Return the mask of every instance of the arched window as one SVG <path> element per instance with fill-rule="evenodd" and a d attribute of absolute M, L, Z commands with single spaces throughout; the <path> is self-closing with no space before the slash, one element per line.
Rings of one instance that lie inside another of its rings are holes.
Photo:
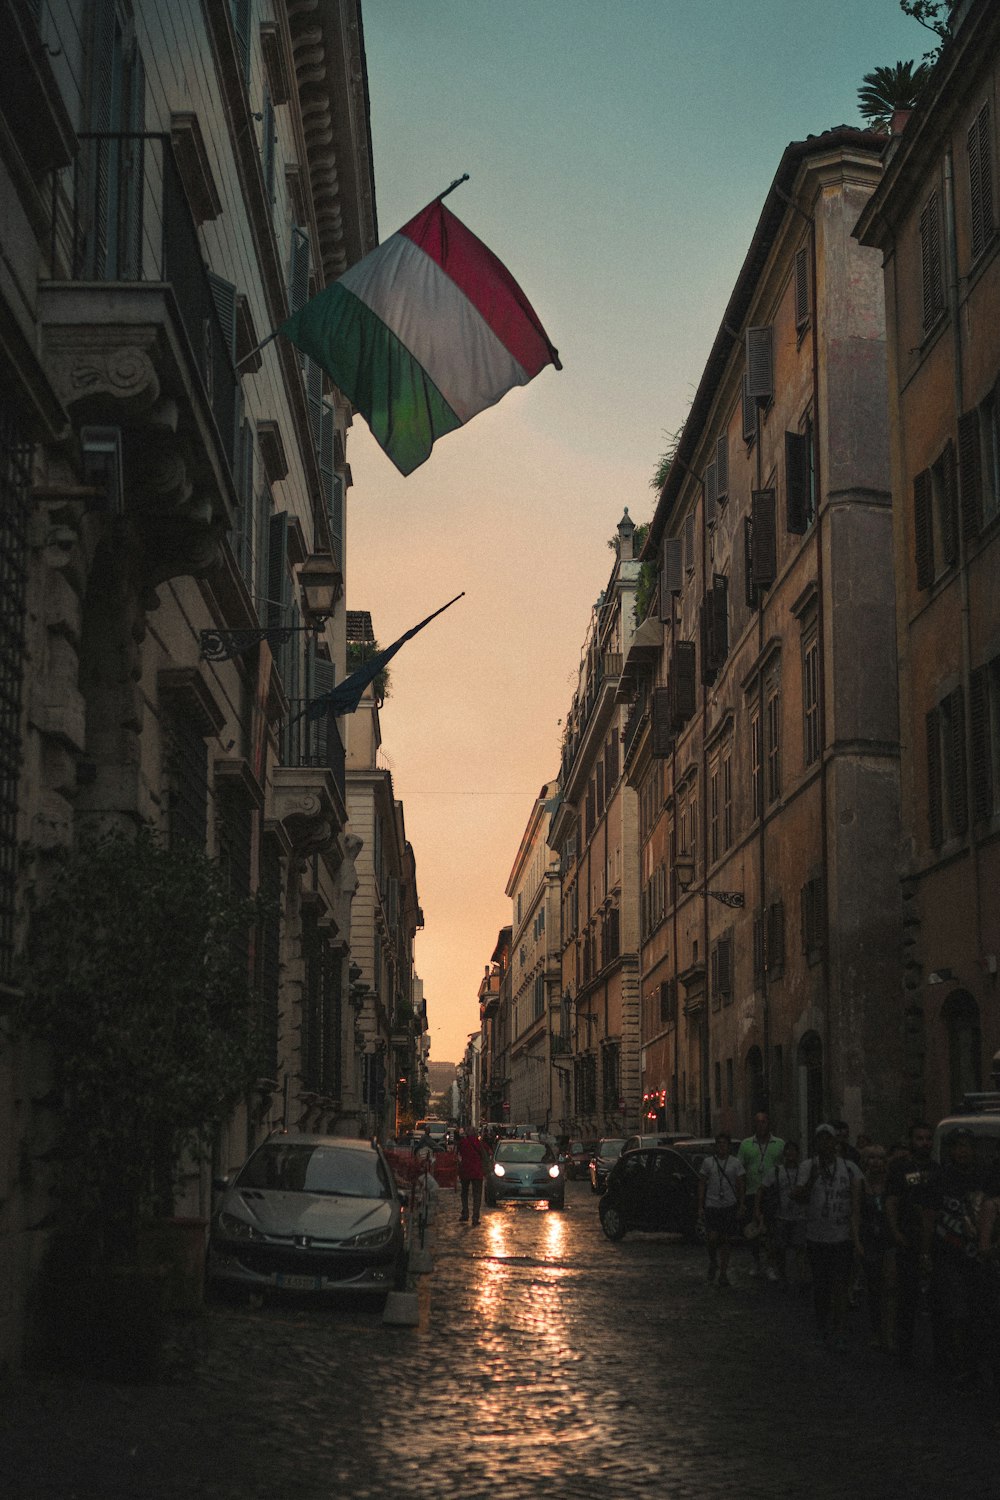
<path fill-rule="evenodd" d="M 823 1051 L 821 1039 L 816 1032 L 810 1032 L 803 1037 L 799 1044 L 797 1056 L 799 1079 L 799 1100 L 803 1155 L 811 1153 L 813 1138 L 817 1125 L 822 1122 L 823 1100 Z"/>
<path fill-rule="evenodd" d="M 947 1033 L 949 1068 L 949 1078 L 952 1104 L 957 1105 L 965 1093 L 979 1091 L 982 1087 L 981 1052 L 981 1033 L 979 1008 L 974 998 L 968 991 L 960 989 L 949 995 L 941 1011 Z"/>

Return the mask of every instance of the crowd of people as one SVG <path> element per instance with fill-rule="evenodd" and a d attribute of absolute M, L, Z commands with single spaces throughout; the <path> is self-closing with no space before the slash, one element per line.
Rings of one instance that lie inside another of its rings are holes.
<path fill-rule="evenodd" d="M 932 1158 L 933 1128 L 922 1120 L 911 1125 L 908 1140 L 888 1147 L 861 1136 L 852 1146 L 845 1121 L 819 1124 L 809 1154 L 803 1160 L 798 1143 L 773 1136 L 766 1112 L 755 1115 L 754 1132 L 734 1149 L 730 1136 L 721 1131 L 700 1169 L 698 1211 L 708 1253 L 708 1280 L 728 1287 L 730 1251 L 740 1236 L 750 1240 L 750 1273 L 802 1294 L 811 1289 L 817 1335 L 837 1347 L 845 1345 L 849 1308 L 860 1296 L 865 1300 L 871 1346 L 894 1356 L 903 1367 L 913 1367 L 918 1317 L 927 1317 L 934 1366 L 960 1389 L 989 1374 L 1000 1388 L 1000 1163 L 984 1170 L 977 1162 L 973 1132 L 957 1127 L 944 1139 L 941 1163 Z"/>

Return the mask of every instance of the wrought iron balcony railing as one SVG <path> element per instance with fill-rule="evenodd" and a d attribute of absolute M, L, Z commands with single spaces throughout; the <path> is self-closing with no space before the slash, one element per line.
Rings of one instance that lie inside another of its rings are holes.
<path fill-rule="evenodd" d="M 316 719 L 310 719 L 304 711 L 307 705 L 307 700 L 292 700 L 289 706 L 289 715 L 282 728 L 282 764 L 289 767 L 325 769 L 331 771 L 342 798 L 346 795 L 346 760 L 345 749 L 339 733 L 335 714 L 331 711 Z"/>

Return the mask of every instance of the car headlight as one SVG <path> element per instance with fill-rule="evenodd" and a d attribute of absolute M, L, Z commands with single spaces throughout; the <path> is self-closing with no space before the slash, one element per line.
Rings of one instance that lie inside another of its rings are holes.
<path fill-rule="evenodd" d="M 549 1176 L 553 1178 L 558 1178 L 561 1174 L 561 1169 L 559 1165 L 555 1164 L 549 1167 Z"/>
<path fill-rule="evenodd" d="M 494 1163 L 493 1170 L 494 1174 L 500 1177 L 506 1176 L 505 1169 L 501 1163 Z"/>
<path fill-rule="evenodd" d="M 367 1231 L 346 1239 L 342 1243 L 345 1247 L 360 1248 L 375 1248 L 389 1243 L 393 1236 L 393 1229 L 391 1225 L 379 1229 Z"/>
<path fill-rule="evenodd" d="M 234 1239 L 253 1240 L 263 1238 L 261 1232 L 248 1222 L 229 1213 L 223 1212 L 219 1214 L 218 1223 L 221 1231 L 227 1238 Z"/>

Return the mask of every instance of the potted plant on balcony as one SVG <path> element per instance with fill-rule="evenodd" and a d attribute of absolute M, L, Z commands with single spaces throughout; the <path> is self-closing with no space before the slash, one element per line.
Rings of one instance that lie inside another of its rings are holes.
<path fill-rule="evenodd" d="M 233 894 L 219 865 L 189 844 L 166 849 L 148 828 L 129 835 L 117 832 L 90 839 L 60 856 L 43 889 L 33 891 L 21 1000 L 15 1019 L 19 1034 L 45 1046 L 56 1124 L 48 1157 L 54 1165 L 53 1237 L 39 1307 L 44 1353 L 46 1325 L 58 1335 L 60 1361 L 125 1375 L 149 1375 L 156 1367 L 162 1325 L 161 1282 L 157 1256 L 142 1255 L 144 1230 L 172 1215 L 180 1165 L 206 1150 L 214 1133 L 258 1075 L 258 1009 L 248 981 L 247 938 L 258 904 Z M 66 1348 L 69 1332 L 76 1333 L 78 1349 Z"/>

